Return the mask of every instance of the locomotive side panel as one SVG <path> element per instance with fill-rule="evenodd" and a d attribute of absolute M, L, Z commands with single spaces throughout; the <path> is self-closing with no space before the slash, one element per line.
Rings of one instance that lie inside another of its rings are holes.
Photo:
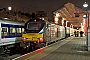
<path fill-rule="evenodd" d="M 65 28 L 59 25 L 52 24 L 50 25 L 49 26 L 45 32 L 45 36 L 44 34 L 45 38 L 46 43 L 48 43 L 56 41 L 60 39 L 65 38 Z"/>

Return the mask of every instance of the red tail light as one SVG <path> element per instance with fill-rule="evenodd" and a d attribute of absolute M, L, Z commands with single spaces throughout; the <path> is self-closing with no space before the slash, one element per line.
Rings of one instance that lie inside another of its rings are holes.
<path fill-rule="evenodd" d="M 22 40 L 26 40 L 26 37 L 23 37 Z"/>

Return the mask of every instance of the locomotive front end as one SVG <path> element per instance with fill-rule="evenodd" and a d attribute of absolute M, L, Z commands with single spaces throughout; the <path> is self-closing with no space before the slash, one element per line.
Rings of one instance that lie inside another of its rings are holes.
<path fill-rule="evenodd" d="M 45 23 L 46 22 L 40 19 L 32 19 L 28 21 L 25 25 L 25 34 L 22 35 L 22 40 L 25 42 L 35 42 L 36 44 L 36 42 L 40 43 L 44 41 L 43 36 L 43 31 Z"/>

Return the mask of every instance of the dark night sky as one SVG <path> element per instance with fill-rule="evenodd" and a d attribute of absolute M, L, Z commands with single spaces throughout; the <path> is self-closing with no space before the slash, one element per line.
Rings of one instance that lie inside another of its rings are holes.
<path fill-rule="evenodd" d="M 14 8 L 13 7 L 14 11 L 17 7 L 17 9 L 22 11 L 31 13 L 37 11 L 44 11 L 48 13 L 48 15 L 49 19 L 53 19 L 51 18 L 52 16 L 52 12 L 58 9 L 63 7 L 65 3 L 69 2 L 75 4 L 75 6 L 76 6 L 83 9 L 83 6 L 81 5 L 83 5 L 85 1 L 88 1 L 86 2 L 90 5 L 90 1 L 90 0 L 5 0 L 0 0 L 0 8 L 7 8 L 9 6 L 13 6 Z M 90 8 L 90 6 L 89 6 L 88 8 Z M 18 1 L 18 2 L 17 3 L 17 1 Z"/>

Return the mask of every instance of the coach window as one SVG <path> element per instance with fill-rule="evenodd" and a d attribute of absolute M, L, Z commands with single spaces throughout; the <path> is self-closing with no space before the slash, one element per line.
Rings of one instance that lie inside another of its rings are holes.
<path fill-rule="evenodd" d="M 21 29 L 22 28 L 17 28 L 17 32 L 18 36 L 20 36 L 22 32 Z"/>
<path fill-rule="evenodd" d="M 22 33 L 24 33 L 24 28 L 22 28 Z"/>
<path fill-rule="evenodd" d="M 14 27 L 10 27 L 10 36 L 15 36 L 16 34 L 16 29 Z"/>
<path fill-rule="evenodd" d="M 2 36 L 8 36 L 8 27 L 2 27 Z"/>

